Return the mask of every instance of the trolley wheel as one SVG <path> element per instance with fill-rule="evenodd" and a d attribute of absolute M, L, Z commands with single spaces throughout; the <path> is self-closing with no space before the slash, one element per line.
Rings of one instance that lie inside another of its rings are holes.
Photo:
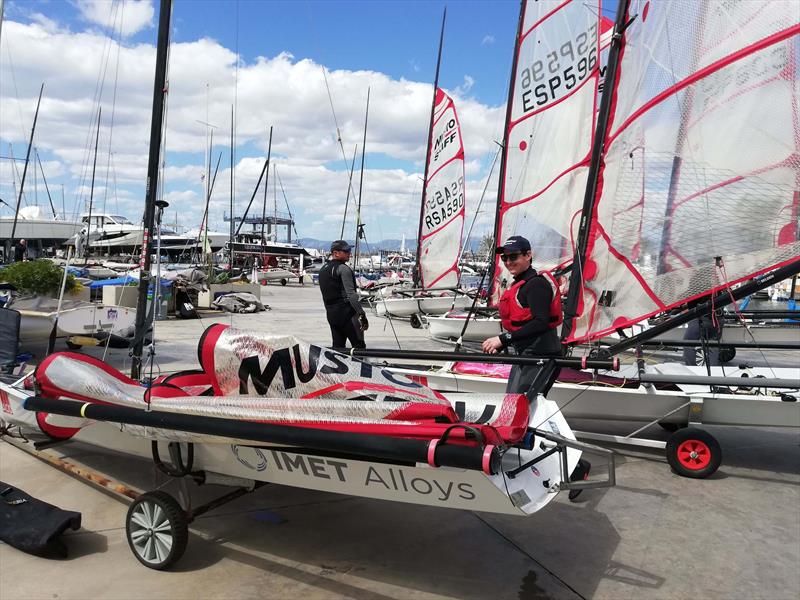
<path fill-rule="evenodd" d="M 77 350 L 81 350 L 83 346 L 79 344 L 74 343 L 68 340 L 65 343 L 68 349 L 73 351 Z"/>
<path fill-rule="evenodd" d="M 719 359 L 721 363 L 727 363 L 731 361 L 735 358 L 736 354 L 736 348 L 733 346 L 722 346 L 719 351 Z"/>
<path fill-rule="evenodd" d="M 702 429 L 690 428 L 680 429 L 671 435 L 667 442 L 666 449 L 667 461 L 675 472 L 682 476 L 692 478 L 704 478 L 713 474 L 721 464 L 722 454 L 720 445 L 712 435 Z"/>
<path fill-rule="evenodd" d="M 422 321 L 418 314 L 412 314 L 410 317 L 410 325 L 415 329 L 420 329 L 424 326 L 423 325 Z"/>
<path fill-rule="evenodd" d="M 129 508 L 126 519 L 126 532 L 129 545 L 136 558 L 145 566 L 157 570 L 167 569 L 183 555 L 188 541 L 188 518 L 175 498 L 163 491 L 154 491 L 143 494 L 137 498 Z"/>
<path fill-rule="evenodd" d="M 287 278 L 283 278 L 280 281 L 280 283 L 282 286 L 286 286 L 288 282 L 288 280 Z"/>

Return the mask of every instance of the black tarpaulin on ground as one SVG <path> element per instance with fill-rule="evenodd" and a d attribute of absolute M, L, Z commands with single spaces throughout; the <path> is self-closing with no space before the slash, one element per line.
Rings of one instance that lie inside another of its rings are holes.
<path fill-rule="evenodd" d="M 49 558 L 67 558 L 67 548 L 60 536 L 69 528 L 76 530 L 81 527 L 81 513 L 62 509 L 37 499 L 6 483 L 0 481 L 0 540 L 22 551 Z"/>

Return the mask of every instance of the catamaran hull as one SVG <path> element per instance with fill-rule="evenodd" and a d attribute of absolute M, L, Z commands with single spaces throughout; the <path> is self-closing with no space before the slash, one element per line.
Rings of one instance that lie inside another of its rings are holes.
<path fill-rule="evenodd" d="M 441 315 L 453 309 L 465 308 L 473 302 L 468 296 L 441 296 L 439 297 L 399 298 L 387 298 L 377 300 L 375 305 L 376 313 L 380 316 L 409 317 L 415 314 Z"/>

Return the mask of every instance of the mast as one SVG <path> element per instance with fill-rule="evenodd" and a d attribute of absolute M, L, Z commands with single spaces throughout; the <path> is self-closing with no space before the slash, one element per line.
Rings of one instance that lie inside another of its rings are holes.
<path fill-rule="evenodd" d="M 271 156 L 271 150 L 273 127 L 270 126 L 268 146 L 268 152 L 266 168 L 266 176 L 267 178 L 264 185 L 264 194 L 262 206 L 261 233 L 261 237 L 262 245 L 265 245 L 264 230 L 266 211 L 266 205 L 269 177 L 269 167 Z"/>
<path fill-rule="evenodd" d="M 427 140 L 426 156 L 423 179 L 423 186 L 421 199 L 417 241 L 416 264 L 413 279 L 413 286 L 418 287 L 421 275 L 421 268 L 420 260 L 422 245 L 422 230 L 426 197 L 429 164 L 430 160 L 434 113 L 435 108 L 439 77 L 446 17 L 446 6 L 443 13 L 434 82 Z"/>
<path fill-rule="evenodd" d="M 43 90 L 44 83 L 42 83 L 38 99 L 26 155 L 16 206 L 10 239 L 12 245 L 15 236 L 20 206 L 23 193 L 25 180 L 35 131 Z"/>
<path fill-rule="evenodd" d="M 578 303 L 583 281 L 583 264 L 586 258 L 589 229 L 595 204 L 598 186 L 598 178 L 602 161 L 613 97 L 618 83 L 617 73 L 621 54 L 622 42 L 630 0 L 620 0 L 618 5 L 605 80 L 596 129 L 580 222 L 575 253 L 573 258 L 566 303 L 564 307 L 564 320 L 561 332 L 562 341 L 571 333 L 574 320 L 577 316 Z"/>
<path fill-rule="evenodd" d="M 264 176 L 265 171 L 267 171 L 269 164 L 269 157 L 268 157 L 263 167 L 256 185 L 243 215 L 235 232 L 235 236 L 239 234 L 241 229 L 244 224 L 255 197 L 257 193 Z"/>
<path fill-rule="evenodd" d="M 370 89 L 368 86 L 364 129 L 362 145 L 361 168 L 357 208 L 355 239 L 354 246 L 355 244 L 354 261 L 353 265 L 354 271 L 358 264 L 359 248 L 359 240 L 362 233 L 363 226 L 361 222 L 361 215 L 363 180 L 364 172 L 365 156 L 366 140 L 368 121 L 370 94 Z"/>
<path fill-rule="evenodd" d="M 94 154 L 90 192 L 87 226 L 87 235 L 83 250 L 84 266 L 87 261 L 87 255 L 89 251 L 91 227 L 91 223 L 93 204 L 93 198 L 96 168 L 97 154 L 99 142 L 99 133 L 101 120 L 102 108 L 101 106 L 98 110 L 98 116 Z"/>
<path fill-rule="evenodd" d="M 141 265 L 135 326 L 136 330 L 136 337 L 132 352 L 131 378 L 136 379 L 140 376 L 142 364 L 142 354 L 147 316 L 147 297 L 150 280 L 150 254 L 149 241 L 153 235 L 163 120 L 167 90 L 166 79 L 171 10 L 171 0 L 161 0 L 160 7 L 152 110 L 144 218 L 144 229 L 140 265 Z M 155 309 L 157 299 L 153 298 L 152 308 Z"/>
<path fill-rule="evenodd" d="M 501 160 L 499 174 L 499 178 L 492 243 L 494 247 L 489 249 L 489 274 L 490 288 L 487 300 L 487 305 L 491 306 L 494 292 L 497 257 L 494 253 L 495 247 L 499 244 L 500 211 L 504 196 L 504 181 L 506 173 L 507 148 L 514 93 L 514 84 L 516 77 L 523 25 L 524 23 L 526 0 L 521 0 L 517 31 L 510 75 L 505 122 L 501 152 Z"/>
<path fill-rule="evenodd" d="M 229 266 L 228 270 L 232 273 L 234 260 L 234 250 L 233 246 L 234 240 L 234 229 L 235 225 L 234 218 L 234 139 L 234 108 L 232 104 L 231 110 L 230 159 L 231 170 L 230 181 L 230 218 L 229 241 Z"/>
<path fill-rule="evenodd" d="M 345 208 L 340 235 L 340 239 L 344 239 L 344 232 L 351 189 L 352 189 L 352 179 L 354 170 L 354 166 L 357 155 L 357 143 L 354 148 L 354 152 L 351 164 L 349 179 L 348 189 L 346 197 L 346 203 Z"/>
<path fill-rule="evenodd" d="M 42 164 L 37 149 L 36 153 L 36 157 L 42 176 L 43 180 L 46 190 L 49 202 L 54 219 L 56 219 L 57 215 L 52 199 L 46 179 Z"/>

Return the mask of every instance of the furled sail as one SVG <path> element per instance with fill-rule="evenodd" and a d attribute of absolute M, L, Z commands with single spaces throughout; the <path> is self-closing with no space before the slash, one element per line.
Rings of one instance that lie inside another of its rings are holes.
<path fill-rule="evenodd" d="M 621 59 L 613 92 L 604 153 L 582 267 L 583 281 L 576 318 L 566 341 L 590 340 L 795 260 L 800 254 L 798 235 L 798 201 L 800 186 L 800 137 L 797 62 L 800 52 L 800 9 L 795 2 L 707 1 L 691 3 L 631 1 L 625 21 L 630 22 L 621 40 Z"/>
<path fill-rule="evenodd" d="M 427 175 L 421 213 L 419 254 L 420 282 L 423 288 L 457 286 L 459 278 L 458 268 L 465 217 L 465 198 L 464 153 L 460 125 L 453 100 L 442 89 L 437 89 L 433 112 Z"/>
<path fill-rule="evenodd" d="M 583 200 L 599 103 L 599 90 L 609 38 L 611 22 L 600 18 L 599 1 L 559 0 L 527 0 L 522 7 L 506 121 L 505 144 L 501 169 L 495 235 L 498 244 L 512 235 L 522 235 L 531 241 L 535 267 L 551 269 L 569 262 L 575 252 L 570 226 L 579 215 Z M 492 298 L 494 304 L 511 279 L 500 261 L 495 259 Z"/>

